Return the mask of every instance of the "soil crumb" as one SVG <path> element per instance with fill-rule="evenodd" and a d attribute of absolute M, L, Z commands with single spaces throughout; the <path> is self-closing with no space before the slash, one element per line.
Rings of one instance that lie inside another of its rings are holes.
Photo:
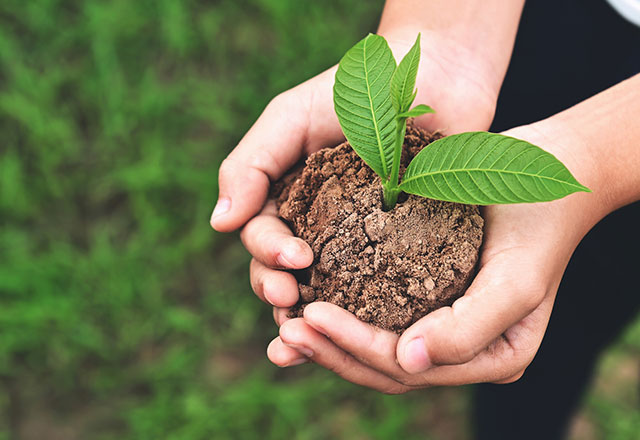
<path fill-rule="evenodd" d="M 299 167 L 274 186 L 280 216 L 292 229 L 295 235 L 305 240 L 313 249 L 314 261 L 312 267 L 296 273 L 301 299 L 290 311 L 290 317 L 301 316 L 305 305 L 314 301 L 328 301 L 354 313 L 358 318 L 381 328 L 399 333 L 431 311 L 451 304 L 462 295 L 473 277 L 483 236 L 483 220 L 476 206 L 437 201 L 411 195 L 402 195 L 396 207 L 387 213 L 382 210 L 382 191 L 379 178 L 356 154 L 347 142 L 336 147 L 323 149 L 309 156 L 304 167 Z M 412 157 L 430 142 L 439 137 L 409 124 L 404 145 L 401 174 Z"/>

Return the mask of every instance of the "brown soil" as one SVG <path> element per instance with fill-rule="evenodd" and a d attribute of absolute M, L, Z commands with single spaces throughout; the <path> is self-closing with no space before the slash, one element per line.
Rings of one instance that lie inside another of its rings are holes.
<path fill-rule="evenodd" d="M 473 277 L 483 234 L 483 220 L 477 207 L 433 200 L 410 195 L 401 197 L 397 206 L 389 212 L 382 211 L 382 193 L 379 177 L 354 153 L 348 142 L 333 148 L 322 149 L 307 159 L 306 166 L 287 176 L 275 186 L 279 215 L 289 224 L 296 236 L 303 238 L 312 248 L 315 258 L 311 268 L 297 272 L 301 301 L 291 309 L 290 316 L 300 316 L 306 304 L 315 301 L 328 301 L 349 310 L 362 320 L 391 331 L 400 332 L 431 311 L 453 303 L 463 293 Z M 410 125 L 405 140 L 401 173 L 415 154 L 437 137 Z"/>

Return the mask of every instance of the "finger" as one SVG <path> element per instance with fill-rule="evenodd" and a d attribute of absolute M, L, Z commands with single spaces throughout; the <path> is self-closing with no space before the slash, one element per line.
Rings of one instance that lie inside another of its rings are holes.
<path fill-rule="evenodd" d="M 267 349 L 267 356 L 271 362 L 280 367 L 286 367 L 298 365 L 311 362 L 309 358 L 301 354 L 296 350 L 286 346 L 282 341 L 280 337 L 276 337 L 269 345 Z"/>
<path fill-rule="evenodd" d="M 462 364 L 471 360 L 507 329 L 524 318 L 540 305 L 546 294 L 547 287 L 538 281 L 542 269 L 536 268 L 528 252 L 523 256 L 511 252 L 494 256 L 480 271 L 465 295 L 457 300 L 452 306 L 439 309 L 425 316 L 404 332 L 397 345 L 397 358 L 400 365 L 405 371 L 412 374 L 422 372 L 436 365 L 449 365 Z"/>
<path fill-rule="evenodd" d="M 541 307 L 495 340 L 482 352 L 468 363 L 452 366 L 437 366 L 425 372 L 412 375 L 408 374 L 396 363 L 395 352 L 395 342 L 398 338 L 395 334 L 377 329 L 359 320 L 345 310 L 331 304 L 318 302 L 308 305 L 305 309 L 305 321 L 317 331 L 326 335 L 339 347 L 364 364 L 390 377 L 401 384 L 412 387 L 419 387 L 441 385 L 457 385 L 482 382 L 506 383 L 517 379 L 532 360 L 539 346 L 546 324 L 545 318 L 550 306 Z"/>
<path fill-rule="evenodd" d="M 280 326 L 285 322 L 292 318 L 289 317 L 289 313 L 290 309 L 286 308 L 274 307 L 273 310 L 273 315 L 276 325 Z"/>
<path fill-rule="evenodd" d="M 315 302 L 306 306 L 304 312 L 304 319 L 306 323 L 321 333 L 326 335 L 340 348 L 364 364 L 372 368 L 396 379 L 404 379 L 407 375 L 398 365 L 395 359 L 398 336 L 391 332 L 380 329 L 357 319 L 353 314 L 342 308 L 327 302 Z"/>
<path fill-rule="evenodd" d="M 467 363 L 456 365 L 437 366 L 417 375 L 423 381 L 432 385 L 449 386 L 486 382 L 501 383 L 510 383 L 520 378 L 533 359 L 541 343 L 550 315 L 554 300 L 554 295 L 548 295 L 537 309 L 493 341 L 484 351 Z"/>
<path fill-rule="evenodd" d="M 524 369 L 513 375 L 505 379 L 498 380 L 493 382 L 493 383 L 498 384 L 509 384 L 515 382 L 521 378 L 524 375 L 525 371 Z"/>
<path fill-rule="evenodd" d="M 478 383 L 507 383 L 510 379 L 515 377 L 526 368 L 530 360 L 517 351 L 508 339 L 501 337 L 494 341 L 482 352 L 470 361 L 462 364 L 437 366 L 424 372 L 413 375 L 423 383 L 427 383 L 433 386 L 454 386 Z"/>
<path fill-rule="evenodd" d="M 212 227 L 221 232 L 227 232 L 238 228 L 261 209 L 266 199 L 270 181 L 277 180 L 283 173 L 294 165 L 301 155 L 304 140 L 308 126 L 302 114 L 304 107 L 300 98 L 293 96 L 290 92 L 278 96 L 269 103 L 261 115 L 237 146 L 221 164 L 219 172 L 219 197 L 211 218 Z"/>
<path fill-rule="evenodd" d="M 309 266 L 313 261 L 313 252 L 307 243 L 303 240 L 294 236 L 289 228 L 275 216 L 275 203 L 270 202 L 260 214 L 249 221 L 241 233 L 241 240 L 251 255 L 266 266 L 293 269 L 300 269 Z"/>
<path fill-rule="evenodd" d="M 271 269 L 261 263 L 255 259 L 252 259 L 250 265 L 250 281 L 253 290 L 260 299 L 272 305 L 279 307 L 289 307 L 295 304 L 298 300 L 298 283 L 293 275 L 284 271 Z"/>
<path fill-rule="evenodd" d="M 280 327 L 280 338 L 288 347 L 304 351 L 316 363 L 332 371 L 350 382 L 368 387 L 389 394 L 396 394 L 408 391 L 412 389 L 403 385 L 384 375 L 364 365 L 334 344 L 307 324 L 300 317 L 288 321 Z"/>
<path fill-rule="evenodd" d="M 331 69 L 297 87 L 274 98 L 265 109 L 262 114 L 232 152 L 223 162 L 219 171 L 219 198 L 211 218 L 212 227 L 221 232 L 226 232 L 239 228 L 261 209 L 265 201 L 270 182 L 278 179 L 300 159 L 305 149 L 330 145 L 339 141 L 342 136 L 333 108 L 331 88 L 335 69 Z"/>

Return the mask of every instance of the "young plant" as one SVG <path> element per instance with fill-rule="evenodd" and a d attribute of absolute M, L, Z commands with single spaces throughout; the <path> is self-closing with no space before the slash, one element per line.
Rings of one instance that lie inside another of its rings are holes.
<path fill-rule="evenodd" d="M 354 150 L 380 177 L 383 189 L 384 209 L 389 210 L 395 206 L 399 193 L 404 192 L 440 200 L 469 204 L 483 205 L 551 201 L 579 191 L 590 192 L 588 188 L 580 184 L 563 164 L 551 154 L 525 141 L 499 134 L 484 132 L 471 132 L 448 136 L 431 143 L 415 156 L 407 168 L 400 184 L 399 179 L 400 160 L 408 118 L 434 112 L 430 107 L 423 104 L 410 108 L 417 94 L 415 86 L 420 56 L 420 34 L 413 46 L 397 66 L 391 51 L 384 37 L 369 34 L 346 53 L 340 62 L 335 78 L 334 91 L 334 107 L 345 136 Z"/>

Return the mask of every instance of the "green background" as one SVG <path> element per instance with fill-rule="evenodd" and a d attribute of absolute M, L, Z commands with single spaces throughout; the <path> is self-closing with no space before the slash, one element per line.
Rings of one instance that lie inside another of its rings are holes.
<path fill-rule="evenodd" d="M 207 222 L 217 194 L 217 167 L 273 96 L 330 66 L 366 32 L 374 31 L 383 1 L 321 1 L 279 0 L 226 1 L 130 0 L 71 1 L 51 0 L 3 0 L 0 4 L 0 439 L 338 439 L 464 439 L 469 437 L 469 388 L 437 389 L 400 396 L 386 396 L 351 385 L 312 365 L 283 371 L 267 362 L 264 352 L 267 344 L 277 333 L 270 310 L 253 296 L 248 283 L 248 257 L 235 234 L 214 234 Z M 572 429 L 573 438 L 630 438 L 639 431 L 637 366 L 640 349 L 640 325 L 635 325 L 608 353 Z"/>

